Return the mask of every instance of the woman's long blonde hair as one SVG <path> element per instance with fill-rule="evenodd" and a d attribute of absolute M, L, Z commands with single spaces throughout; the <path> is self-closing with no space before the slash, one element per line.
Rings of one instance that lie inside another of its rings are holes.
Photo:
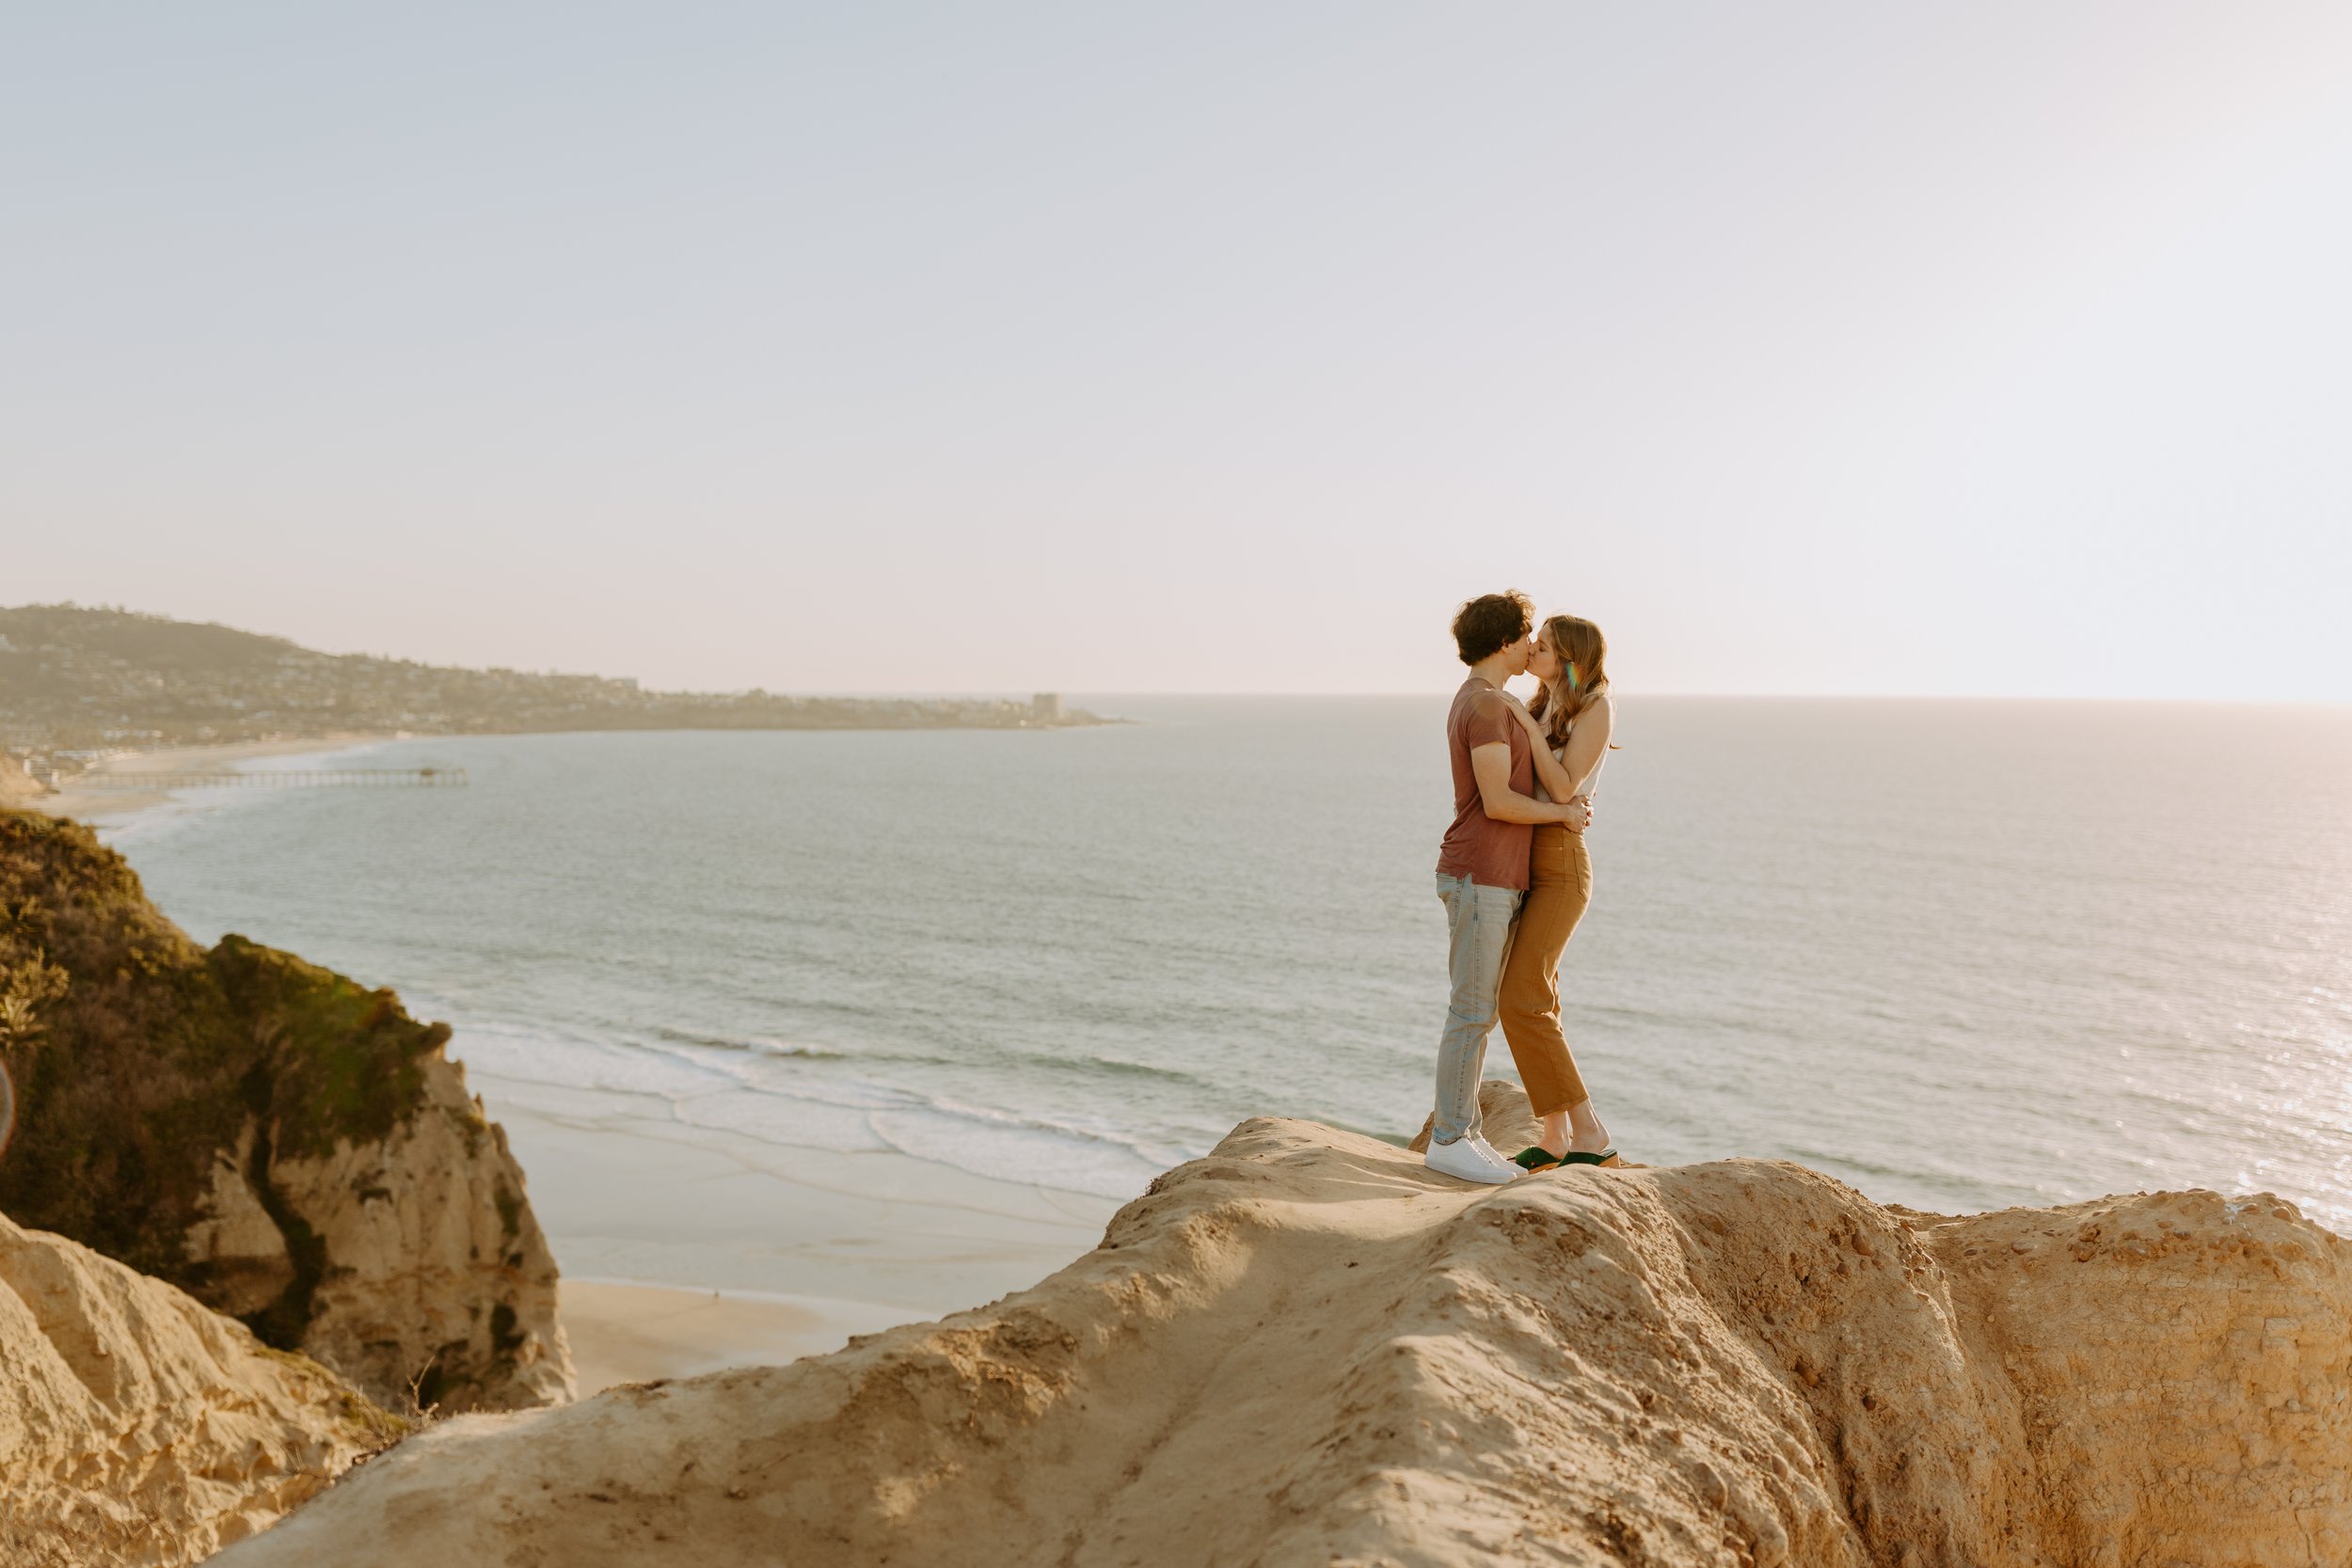
<path fill-rule="evenodd" d="M 1556 748 L 1566 740 L 1569 724 L 1607 689 L 1606 641 L 1599 627 L 1585 618 L 1557 613 L 1543 621 L 1541 631 L 1563 667 L 1557 679 L 1545 682 L 1527 705 L 1531 714 L 1545 721 L 1543 726 L 1550 744 Z"/>

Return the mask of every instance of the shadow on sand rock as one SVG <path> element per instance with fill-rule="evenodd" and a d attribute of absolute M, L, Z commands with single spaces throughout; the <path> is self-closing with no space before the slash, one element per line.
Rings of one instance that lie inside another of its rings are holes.
<path fill-rule="evenodd" d="M 891 1330 L 822 1358 L 617 1389 L 564 1410 L 459 1418 L 405 1442 L 221 1561 L 225 1568 L 439 1563 L 868 1565 L 1447 1563 L 1904 1565 L 2329 1564 L 2352 1560 L 2352 1248 L 2274 1198 L 2170 1193 L 1951 1219 L 1886 1209 L 1804 1167 L 1746 1159 L 1663 1169 L 1557 1171 L 1478 1191 L 1429 1173 L 1405 1149 L 1307 1122 L 1246 1121 L 1209 1156 L 1168 1173 L 1115 1218 L 1100 1248 L 1032 1289 L 937 1323 Z"/>

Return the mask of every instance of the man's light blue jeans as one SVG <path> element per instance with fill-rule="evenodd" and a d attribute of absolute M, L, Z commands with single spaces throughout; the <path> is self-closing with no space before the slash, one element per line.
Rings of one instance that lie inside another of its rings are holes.
<path fill-rule="evenodd" d="M 1475 883 L 1468 879 L 1438 874 L 1437 891 L 1448 912 L 1451 998 L 1438 1061 L 1434 1142 L 1450 1143 L 1479 1130 L 1478 1089 L 1488 1034 L 1496 1022 L 1499 982 L 1523 891 Z"/>

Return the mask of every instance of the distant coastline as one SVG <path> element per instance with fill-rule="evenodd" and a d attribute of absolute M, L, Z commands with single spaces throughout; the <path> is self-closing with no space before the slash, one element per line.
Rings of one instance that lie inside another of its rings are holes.
<path fill-rule="evenodd" d="M 1016 698 L 809 697 L 751 690 L 719 693 L 645 690 L 634 679 L 435 665 L 360 655 L 326 655 L 283 640 L 218 626 L 67 604 L 0 609 L 0 748 L 9 766 L 44 788 L 74 795 L 74 783 L 140 757 L 170 756 L 175 770 L 198 770 L 251 757 L 328 749 L 341 743 L 438 736 L 625 731 L 875 729 L 1031 729 L 1084 727 L 1117 721 L 1068 707 L 1057 691 Z"/>
<path fill-rule="evenodd" d="M 267 758 L 341 752 L 350 748 L 412 737 L 397 732 L 355 732 L 296 737 L 291 736 L 217 744 L 155 746 L 119 751 L 98 759 L 80 772 L 52 779 L 45 793 L 9 802 L 46 815 L 86 820 L 131 816 L 167 803 L 173 789 L 92 788 L 92 782 L 103 777 L 149 772 L 231 774 L 244 763 Z"/>

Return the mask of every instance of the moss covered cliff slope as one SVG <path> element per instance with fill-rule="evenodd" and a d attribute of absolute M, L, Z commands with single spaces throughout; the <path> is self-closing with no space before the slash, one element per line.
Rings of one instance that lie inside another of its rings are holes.
<path fill-rule="evenodd" d="M 190 940 L 149 903 L 133 870 L 77 823 L 0 811 L 0 1051 L 18 1098 L 13 1143 L 0 1158 L 0 1213 L 85 1243 L 243 1321 L 268 1345 L 309 1353 L 386 1403 L 502 1409 L 563 1402 L 573 1390 L 568 1356 L 556 1315 L 556 1271 L 501 1130 L 487 1122 L 442 1051 L 449 1030 L 411 1020 L 395 996 L 232 935 L 208 950 Z"/>

